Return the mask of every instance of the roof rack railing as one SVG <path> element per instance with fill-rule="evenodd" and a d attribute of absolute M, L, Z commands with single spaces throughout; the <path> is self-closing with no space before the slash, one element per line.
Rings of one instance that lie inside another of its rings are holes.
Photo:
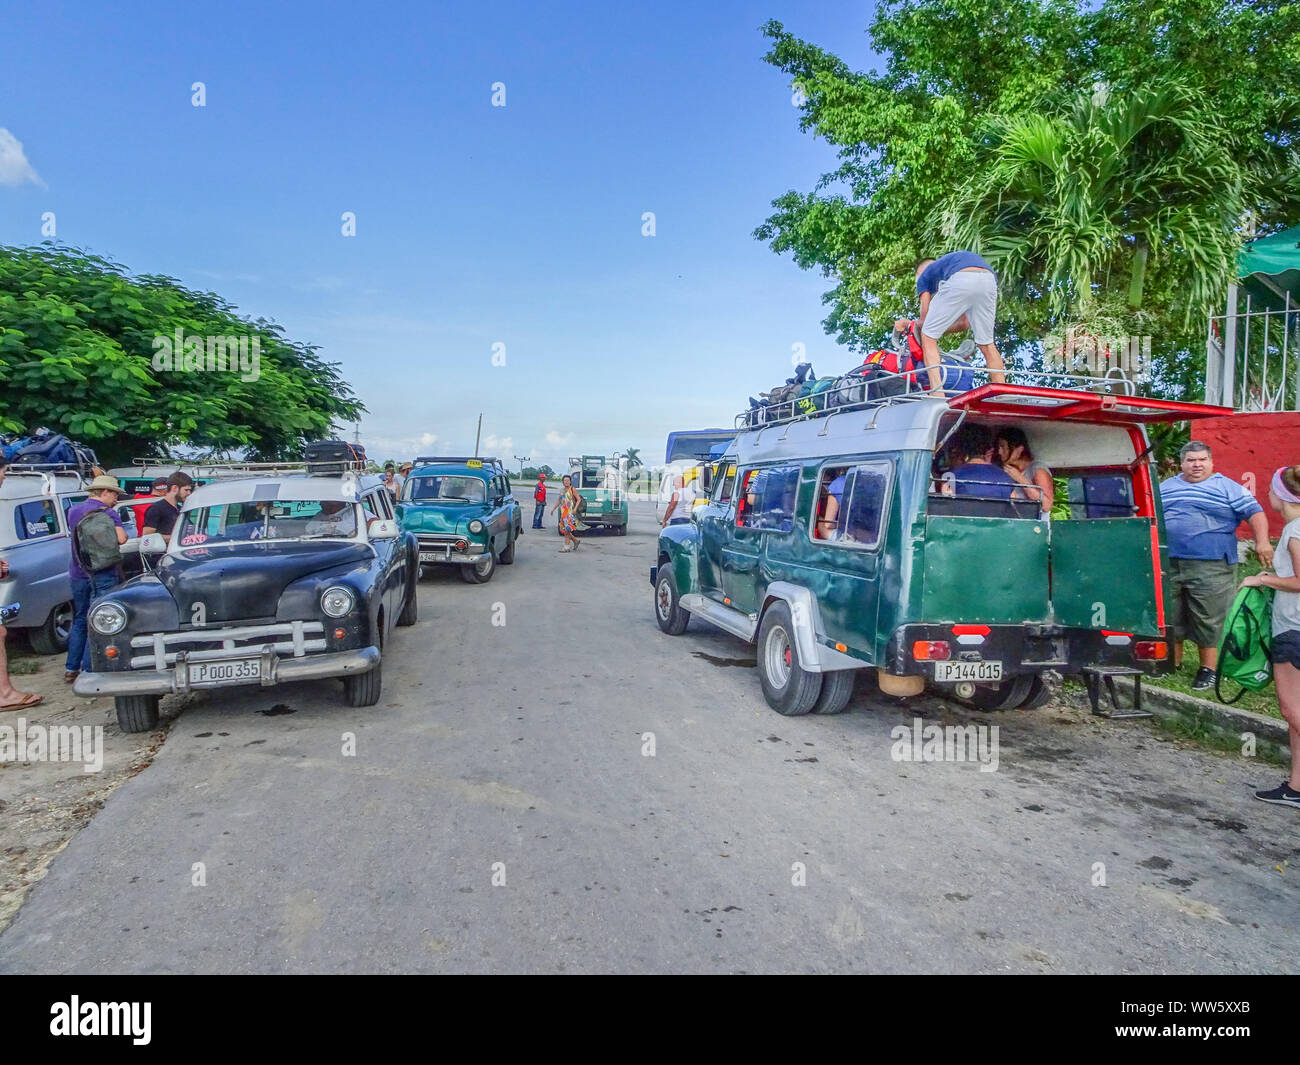
<path fill-rule="evenodd" d="M 75 463 L 54 463 L 44 464 L 16 463 L 7 463 L 5 470 L 6 474 L 60 474 L 65 473 L 69 475 L 84 476 L 89 470 L 89 466 L 83 467 Z"/>
<path fill-rule="evenodd" d="M 909 371 L 873 374 L 869 380 L 860 374 L 852 373 L 837 376 L 830 388 L 818 393 L 794 397 L 753 407 L 736 415 L 734 425 L 738 431 L 753 430 L 815 418 L 823 418 L 837 413 L 887 407 L 896 403 L 937 398 L 930 389 L 917 387 L 916 380 L 926 374 L 925 367 Z M 1027 371 L 1002 371 L 1009 376 L 1015 374 L 1017 384 L 1091 392 L 1096 391 L 1132 396 L 1136 394 L 1136 383 L 1119 368 L 1110 368 L 1104 377 L 1080 374 Z M 832 403 L 832 397 L 850 395 L 856 390 L 866 393 L 868 384 L 878 389 L 890 387 L 890 382 L 902 383 L 903 388 L 894 394 L 877 396 L 854 401 Z M 987 383 L 987 368 L 972 368 L 977 378 L 976 387 Z"/>
<path fill-rule="evenodd" d="M 419 456 L 414 461 L 413 466 L 440 464 L 462 464 L 474 461 L 487 465 L 504 468 L 504 464 L 500 458 L 480 456 Z"/>
<path fill-rule="evenodd" d="M 131 465 L 144 469 L 152 466 L 175 467 L 179 469 L 193 469 L 197 471 L 213 470 L 251 472 L 249 473 L 304 471 L 308 465 L 305 461 L 289 462 L 201 462 L 171 459 L 149 458 L 134 458 Z"/>

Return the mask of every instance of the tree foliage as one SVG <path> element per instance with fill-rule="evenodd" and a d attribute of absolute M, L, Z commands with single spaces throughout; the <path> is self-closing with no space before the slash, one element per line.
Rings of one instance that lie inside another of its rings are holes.
<path fill-rule="evenodd" d="M 0 379 L 5 395 L 0 428 L 15 433 L 46 425 L 95 447 L 102 461 L 112 464 L 184 444 L 221 452 L 240 451 L 257 460 L 298 459 L 304 442 L 329 435 L 333 421 L 355 421 L 365 409 L 334 365 L 317 358 L 315 346 L 286 339 L 280 326 L 264 319 L 248 320 L 215 293 L 191 291 L 172 278 L 155 275 L 130 276 L 123 267 L 93 254 L 48 243 L 36 247 L 0 247 Z M 155 369 L 155 337 L 174 337 L 179 328 L 184 336 L 257 338 L 260 345 L 256 379 L 238 370 L 187 372 L 182 368 Z"/>
<path fill-rule="evenodd" d="M 1012 349 L 1087 314 L 1124 318 L 1128 333 L 1155 335 L 1157 354 L 1166 360 L 1165 390 L 1177 394 L 1197 368 L 1172 365 L 1204 339 L 1202 313 L 1226 290 L 1245 214 L 1266 230 L 1300 218 L 1295 145 L 1300 129 L 1300 5 L 1274 0 L 1102 0 L 889 0 L 878 7 L 869 38 L 885 60 L 881 72 L 854 72 L 838 57 L 791 35 L 776 21 L 763 27 L 772 47 L 764 59 L 787 74 L 803 93 L 800 126 L 835 145 L 841 163 L 809 192 L 787 191 L 755 235 L 806 269 L 819 269 L 836 283 L 827 294 L 826 330 L 853 348 L 871 346 L 901 312 L 916 308 L 913 267 L 918 258 L 965 245 L 983 251 L 1004 274 L 999 315 L 1000 340 Z M 1133 318 L 1135 294 L 1143 317 Z"/>

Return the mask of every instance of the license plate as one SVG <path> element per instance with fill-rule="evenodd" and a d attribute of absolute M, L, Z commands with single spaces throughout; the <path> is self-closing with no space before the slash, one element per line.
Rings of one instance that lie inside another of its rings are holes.
<path fill-rule="evenodd" d="M 935 663 L 935 682 L 967 682 L 1000 681 L 1002 677 L 1002 663 L 998 661 L 965 662 L 961 661 L 940 661 Z"/>
<path fill-rule="evenodd" d="M 433 551 L 420 551 L 419 556 L 419 562 L 436 562 L 444 560 L 448 558 L 451 550 L 447 549 L 440 554 Z"/>
<path fill-rule="evenodd" d="M 260 660 L 256 658 L 228 661 L 192 663 L 188 666 L 190 683 L 210 683 L 260 679 Z"/>

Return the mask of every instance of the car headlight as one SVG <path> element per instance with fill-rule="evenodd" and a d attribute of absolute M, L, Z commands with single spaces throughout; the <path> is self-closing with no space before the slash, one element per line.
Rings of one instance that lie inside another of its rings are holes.
<path fill-rule="evenodd" d="M 342 617 L 351 611 L 355 603 L 355 598 L 350 589 L 340 586 L 331 586 L 324 591 L 321 598 L 321 608 L 329 616 L 335 618 Z"/>
<path fill-rule="evenodd" d="M 482 533 L 485 527 L 483 522 L 478 519 L 473 519 L 468 524 L 468 528 L 469 532 L 476 535 Z"/>
<path fill-rule="evenodd" d="M 127 618 L 125 610 L 119 605 L 111 601 L 98 604 L 91 612 L 89 616 L 89 625 L 96 633 L 107 636 L 112 636 L 122 631 L 126 624 Z"/>

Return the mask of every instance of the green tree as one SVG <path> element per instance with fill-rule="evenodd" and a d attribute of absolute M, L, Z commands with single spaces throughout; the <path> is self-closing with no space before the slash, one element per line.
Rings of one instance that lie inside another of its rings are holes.
<path fill-rule="evenodd" d="M 1194 355 L 1204 327 L 1190 322 L 1227 283 L 1243 209 L 1265 228 L 1293 222 L 1300 208 L 1293 147 L 1300 128 L 1300 6 L 1273 0 L 1171 0 L 1153 5 L 1132 0 L 1105 0 L 1099 5 L 1071 0 L 890 0 L 879 7 L 869 35 L 884 61 L 880 73 L 854 73 L 839 57 L 794 37 L 775 21 L 763 27 L 772 47 L 764 59 L 787 74 L 801 95 L 800 125 L 836 147 L 841 164 L 807 193 L 788 191 L 755 236 L 836 282 L 826 296 L 826 330 L 853 348 L 872 346 L 900 313 L 916 309 L 913 268 L 919 256 L 949 250 L 959 233 L 1020 271 L 1005 281 L 998 326 L 1003 347 L 1027 349 L 1077 309 L 1084 293 L 1110 308 L 1140 290 L 1147 329 L 1166 345 L 1167 364 L 1180 344 Z M 1018 183 L 1002 201 L 990 167 Z M 1138 191 L 1142 217 L 1131 217 L 1122 199 Z M 1161 225 L 1197 241 L 1190 249 Z M 1050 242 L 1073 232 L 1070 243 L 1054 249 Z M 1173 158 L 1191 147 L 1196 160 Z"/>
<path fill-rule="evenodd" d="M 635 448 L 628 448 L 621 456 L 626 458 L 629 469 L 640 467 L 644 465 L 643 461 L 639 458 L 639 449 Z"/>
<path fill-rule="evenodd" d="M 48 243 L 31 247 L 0 247 L 0 379 L 6 392 L 0 429 L 17 433 L 44 424 L 95 447 L 102 462 L 113 464 L 182 444 L 264 460 L 298 458 L 306 441 L 329 436 L 335 421 L 355 421 L 365 409 L 333 364 L 317 358 L 315 346 L 286 339 L 280 326 L 264 319 L 248 320 L 216 294 L 189 290 L 173 279 L 156 275 L 130 276 L 122 266 L 86 252 Z M 260 345 L 255 378 L 251 371 L 186 372 L 182 369 L 155 368 L 155 337 L 174 338 L 178 328 L 185 337 L 255 337 Z"/>

